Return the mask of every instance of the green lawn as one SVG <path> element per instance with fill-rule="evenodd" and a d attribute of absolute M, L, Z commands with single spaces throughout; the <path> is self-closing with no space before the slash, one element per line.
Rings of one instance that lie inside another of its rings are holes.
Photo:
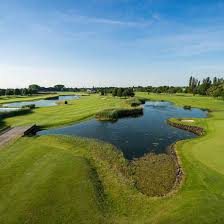
<path fill-rule="evenodd" d="M 142 194 L 132 187 L 119 171 L 123 167 L 124 159 L 114 154 L 113 159 L 108 159 L 107 154 L 113 154 L 112 146 L 90 140 L 59 136 L 48 136 L 24 138 L 0 150 L 0 223 L 138 223 L 209 223 L 224 223 L 224 142 L 223 138 L 224 128 L 224 102 L 207 97 L 189 96 L 150 95 L 138 92 L 138 96 L 147 97 L 154 100 L 168 100 L 180 105 L 189 105 L 214 110 L 207 119 L 203 119 L 203 122 L 197 121 L 202 126 L 206 128 L 207 135 L 202 137 L 177 143 L 177 152 L 185 174 L 184 182 L 179 190 L 163 198 L 151 198 Z M 47 127 L 61 124 L 65 122 L 74 122 L 92 115 L 98 110 L 113 106 L 122 106 L 124 101 L 110 97 L 90 96 L 77 101 L 73 101 L 72 105 L 38 109 L 31 114 L 14 118 L 6 119 L 6 123 L 14 125 L 29 123 L 36 123 Z"/>
<path fill-rule="evenodd" d="M 5 122 L 9 125 L 14 126 L 32 124 L 36 124 L 43 127 L 50 127 L 55 126 L 64 125 L 86 119 L 92 117 L 99 111 L 107 108 L 124 106 L 124 100 L 108 96 L 109 97 L 104 97 L 97 95 L 91 95 L 89 96 L 82 96 L 80 100 L 72 100 L 68 101 L 68 105 L 62 105 L 49 107 L 45 107 L 34 109 L 32 113 L 28 115 L 14 117 L 6 119 Z"/>

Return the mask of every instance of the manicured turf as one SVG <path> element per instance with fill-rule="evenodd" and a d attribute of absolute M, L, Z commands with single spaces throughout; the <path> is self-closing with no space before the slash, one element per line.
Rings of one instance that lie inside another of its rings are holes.
<path fill-rule="evenodd" d="M 31 124 L 36 124 L 43 127 L 49 127 L 70 124 L 68 123 L 76 122 L 92 117 L 99 111 L 108 108 L 115 107 L 119 107 L 124 105 L 124 100 L 108 96 L 109 97 L 102 97 L 98 95 L 92 95 L 90 96 L 82 96 L 80 100 L 74 100 L 68 101 L 68 105 L 62 105 L 50 107 L 36 108 L 31 114 L 24 116 L 19 116 L 10 118 L 5 120 L 6 123 L 12 126 L 24 125 Z"/>
<path fill-rule="evenodd" d="M 203 119 L 203 122 L 197 121 L 202 126 L 206 128 L 207 135 L 202 137 L 177 143 L 177 152 L 184 170 L 185 176 L 182 186 L 179 190 L 163 198 L 151 198 L 138 192 L 121 173 L 125 167 L 125 162 L 122 156 L 114 153 L 110 146 L 90 140 L 69 137 L 55 136 L 46 136 L 21 139 L 15 143 L 0 150 L 0 223 L 173 223 L 224 223 L 224 142 L 223 138 L 224 124 L 224 102 L 206 97 L 155 95 L 140 93 L 138 95 L 156 100 L 168 100 L 180 105 L 189 105 L 214 110 L 207 119 Z M 123 101 L 109 97 L 102 98 L 98 96 L 91 96 L 75 102 L 70 105 L 70 109 L 63 106 L 51 109 L 45 108 L 28 115 L 6 120 L 9 124 L 38 123 L 47 126 L 58 125 L 66 122 L 77 121 L 91 115 L 96 111 L 112 106 L 121 106 Z M 99 149 L 106 151 L 100 154 Z M 54 114 L 59 111 L 59 115 Z"/>

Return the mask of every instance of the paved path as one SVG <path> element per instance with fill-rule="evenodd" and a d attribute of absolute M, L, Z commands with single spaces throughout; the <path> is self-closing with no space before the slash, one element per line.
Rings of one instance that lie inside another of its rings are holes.
<path fill-rule="evenodd" d="M 35 125 L 32 125 L 28 126 L 24 126 L 16 127 L 12 128 L 0 135 L 0 146 L 1 146 L 7 143 L 12 140 L 14 140 L 23 136 L 29 133 L 29 130 L 32 130 L 34 126 Z"/>

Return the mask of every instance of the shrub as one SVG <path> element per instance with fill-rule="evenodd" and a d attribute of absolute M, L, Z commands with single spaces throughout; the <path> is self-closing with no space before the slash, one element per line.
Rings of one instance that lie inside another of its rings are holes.
<path fill-rule="evenodd" d="M 143 98 L 139 97 L 140 98 L 133 98 L 126 100 L 126 103 L 132 107 L 136 107 L 141 105 L 144 104 L 145 104 L 146 100 L 147 99 Z"/>
<path fill-rule="evenodd" d="M 132 98 L 134 99 L 130 99 L 126 100 L 126 103 L 132 107 L 136 107 L 141 105 L 143 103 L 141 101 L 136 98 Z"/>
<path fill-rule="evenodd" d="M 183 108 L 187 110 L 191 110 L 191 106 L 187 105 L 184 105 Z"/>
<path fill-rule="evenodd" d="M 0 113 L 0 119 L 2 119 L 15 116 L 24 115 L 32 112 L 32 110 L 28 108 L 24 108 L 19 110 L 14 111 L 4 112 L 5 113 Z"/>
<path fill-rule="evenodd" d="M 22 108 L 35 109 L 36 105 L 34 104 L 28 104 L 30 105 L 26 105 L 22 106 Z"/>

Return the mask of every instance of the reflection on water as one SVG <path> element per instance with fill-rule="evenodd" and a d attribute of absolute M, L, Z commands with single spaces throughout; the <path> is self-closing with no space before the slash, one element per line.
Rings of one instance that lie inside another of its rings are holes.
<path fill-rule="evenodd" d="M 129 118 L 119 119 L 116 123 L 108 122 L 101 122 L 94 119 L 77 124 L 61 128 L 48 130 L 39 132 L 40 135 L 55 134 L 73 135 L 99 139 L 114 144 L 121 150 L 122 150 L 126 158 L 131 159 L 135 157 L 140 157 L 149 152 L 161 153 L 166 151 L 167 146 L 179 140 L 191 138 L 196 136 L 192 133 L 169 126 L 166 122 L 167 119 L 172 117 L 181 118 L 185 117 L 202 118 L 207 116 L 207 112 L 197 109 L 186 110 L 182 108 L 174 106 L 174 105 L 168 102 L 147 102 L 144 107 L 144 115 L 136 118 Z"/>
<path fill-rule="evenodd" d="M 20 110 L 20 108 L 0 108 L 0 112 L 7 112 Z"/>

